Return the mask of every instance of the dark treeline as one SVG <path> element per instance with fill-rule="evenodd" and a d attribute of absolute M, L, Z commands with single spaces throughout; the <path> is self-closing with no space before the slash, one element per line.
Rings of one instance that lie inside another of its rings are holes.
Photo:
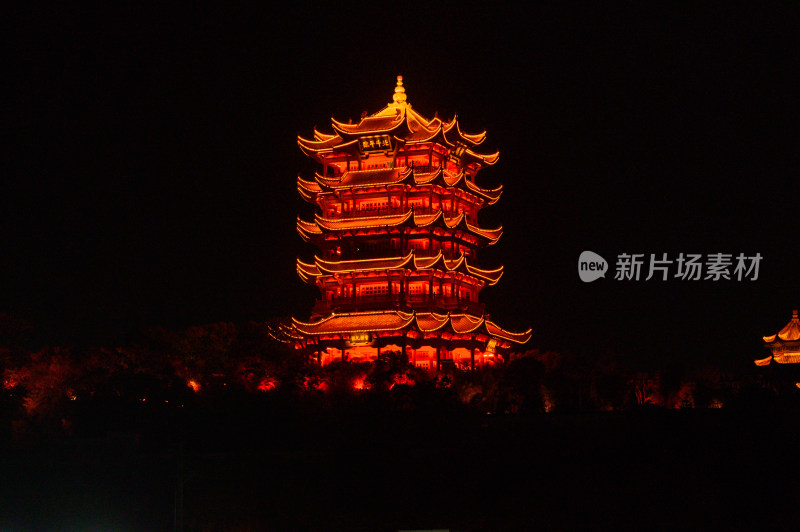
<path fill-rule="evenodd" d="M 2 417 L 4 430 L 18 435 L 43 430 L 70 432 L 97 429 L 93 425 L 127 431 L 131 427 L 113 426 L 114 422 L 159 423 L 184 409 L 217 407 L 235 398 L 239 407 L 283 399 L 295 409 L 300 402 L 313 409 L 365 398 L 382 398 L 391 409 L 415 410 L 432 400 L 480 414 L 521 414 L 614 411 L 642 408 L 757 408 L 795 404 L 800 394 L 789 368 L 758 368 L 749 364 L 712 364 L 706 361 L 677 362 L 663 367 L 651 367 L 639 361 L 622 361 L 610 356 L 586 357 L 534 349 L 510 354 L 504 364 L 469 372 L 450 370 L 432 374 L 409 365 L 399 353 L 386 355 L 373 364 L 340 362 L 319 368 L 287 345 L 274 340 L 267 322 L 249 322 L 241 324 L 217 323 L 172 332 L 157 328 L 148 330 L 126 346 L 106 347 L 32 346 L 29 327 L 24 321 L 3 315 L 0 345 L 0 369 L 2 373 Z"/>

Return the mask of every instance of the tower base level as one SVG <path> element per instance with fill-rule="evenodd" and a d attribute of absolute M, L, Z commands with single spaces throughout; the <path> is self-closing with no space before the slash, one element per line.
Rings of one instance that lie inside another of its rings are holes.
<path fill-rule="evenodd" d="M 415 366 L 433 370 L 449 367 L 468 370 L 501 362 L 512 344 L 524 344 L 530 337 L 531 332 L 515 333 L 502 329 L 484 316 L 474 316 L 466 314 L 444 314 L 392 311 L 374 311 L 359 313 L 334 314 L 327 318 L 307 323 L 294 319 L 291 327 L 284 330 L 293 340 L 296 348 L 307 352 L 313 361 L 322 366 L 333 362 L 342 361 L 375 362 L 383 355 L 398 354 Z"/>
<path fill-rule="evenodd" d="M 506 359 L 501 353 L 475 348 L 460 347 L 450 348 L 440 345 L 430 344 L 413 347 L 409 345 L 403 346 L 394 343 L 390 343 L 381 347 L 373 346 L 352 346 L 340 345 L 336 347 L 328 345 L 310 345 L 302 349 L 307 353 L 311 361 L 321 366 L 336 362 L 354 362 L 371 363 L 376 361 L 383 356 L 394 355 L 400 355 L 402 360 L 416 367 L 431 371 L 437 371 L 443 369 L 456 369 L 466 371 L 474 370 L 483 367 L 503 363 Z"/>

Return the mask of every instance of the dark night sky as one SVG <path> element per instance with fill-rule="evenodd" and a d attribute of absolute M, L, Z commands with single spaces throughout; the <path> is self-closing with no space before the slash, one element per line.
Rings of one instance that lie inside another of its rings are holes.
<path fill-rule="evenodd" d="M 309 177 L 313 168 L 296 147 L 295 135 L 311 136 L 313 125 L 329 131 L 329 117 L 357 119 L 364 109 L 374 113 L 390 101 L 396 74 L 404 75 L 410 103 L 425 116 L 458 114 L 465 131 L 488 130 L 486 149 L 500 149 L 501 161 L 478 176 L 481 185 L 505 184 L 504 198 L 486 213 L 484 224 L 503 223 L 505 235 L 484 257 L 487 264 L 504 264 L 507 272 L 498 286 L 484 290 L 483 298 L 496 321 L 511 328 L 535 328 L 530 347 L 639 357 L 656 362 L 703 353 L 746 361 L 763 354 L 759 336 L 777 331 L 800 304 L 798 185 L 798 12 L 723 7 L 658 11 L 626 3 L 624 8 L 530 8 L 526 11 L 484 3 L 443 7 L 397 5 L 394 10 L 297 7 L 268 11 L 183 9 L 77 10 L 55 7 L 17 13 L 8 19 L 4 143 L 0 311 L 27 319 L 51 342 L 116 342 L 149 325 L 176 327 L 224 320 L 245 321 L 293 314 L 306 318 L 316 294 L 295 276 L 295 257 L 314 253 L 295 233 L 295 216 L 305 207 L 294 189 L 298 171 Z M 611 277 L 584 285 L 577 276 L 578 254 L 589 248 L 614 263 L 618 253 L 760 253 L 764 257 L 758 281 L 616 281 Z"/>

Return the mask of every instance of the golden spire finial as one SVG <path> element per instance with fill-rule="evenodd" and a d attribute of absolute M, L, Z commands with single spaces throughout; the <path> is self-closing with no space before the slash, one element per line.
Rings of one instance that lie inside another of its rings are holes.
<path fill-rule="evenodd" d="M 403 86 L 403 78 L 400 74 L 397 77 L 397 84 L 394 91 L 393 98 L 394 103 L 399 104 L 406 104 L 406 97 L 405 90 Z"/>

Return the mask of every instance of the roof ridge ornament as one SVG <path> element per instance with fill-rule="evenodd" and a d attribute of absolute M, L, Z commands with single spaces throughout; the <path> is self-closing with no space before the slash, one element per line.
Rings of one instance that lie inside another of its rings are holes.
<path fill-rule="evenodd" d="M 403 84 L 403 76 L 398 74 L 397 79 L 397 83 L 394 91 L 393 98 L 393 102 L 398 105 L 407 105 L 407 98 Z"/>

